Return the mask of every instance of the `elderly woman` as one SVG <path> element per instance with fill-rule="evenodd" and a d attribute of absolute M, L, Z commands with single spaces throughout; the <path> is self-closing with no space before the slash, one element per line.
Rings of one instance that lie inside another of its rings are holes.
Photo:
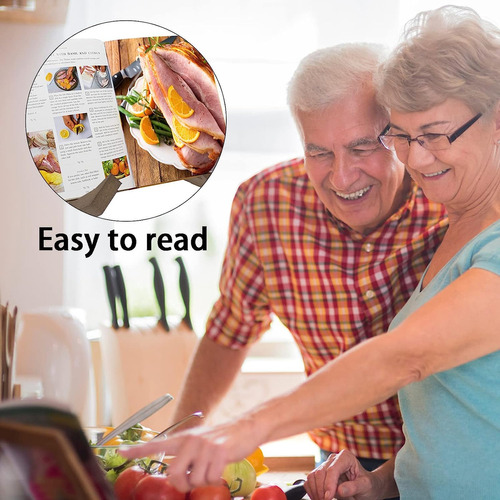
<path fill-rule="evenodd" d="M 480 19 L 472 10 L 450 6 L 417 15 L 405 38 L 382 70 L 381 91 L 391 112 L 390 123 L 380 140 L 395 152 L 430 199 L 444 203 L 449 213 L 449 229 L 412 297 L 391 325 L 391 331 L 362 343 L 330 363 L 289 394 L 267 402 L 230 423 L 210 428 L 200 428 L 178 435 L 165 442 L 135 449 L 126 454 L 154 453 L 157 447 L 177 456 L 169 470 L 173 484 L 183 490 L 218 479 L 225 463 L 245 457 L 259 444 L 345 419 L 399 391 L 406 441 L 398 456 L 372 473 L 365 471 L 348 451 L 333 457 L 308 477 L 307 489 L 312 499 L 353 498 L 359 500 L 385 498 L 399 494 L 404 499 L 498 499 L 500 488 L 499 448 L 500 438 L 500 295 L 500 31 Z"/>

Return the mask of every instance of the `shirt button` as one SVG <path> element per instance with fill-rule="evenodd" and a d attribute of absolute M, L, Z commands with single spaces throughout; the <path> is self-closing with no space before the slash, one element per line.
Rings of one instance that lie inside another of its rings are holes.
<path fill-rule="evenodd" d="M 375 292 L 373 290 L 369 290 L 365 292 L 365 298 L 367 299 L 371 299 L 375 297 Z"/>
<path fill-rule="evenodd" d="M 368 253 L 372 252 L 373 248 L 373 244 L 369 242 L 363 245 L 363 250 Z"/>

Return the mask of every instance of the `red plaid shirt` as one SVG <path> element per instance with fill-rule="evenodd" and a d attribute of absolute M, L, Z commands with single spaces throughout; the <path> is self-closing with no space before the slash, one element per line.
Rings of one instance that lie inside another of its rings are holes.
<path fill-rule="evenodd" d="M 241 185 L 234 199 L 231 216 L 229 239 L 220 282 L 221 295 L 212 311 L 207 324 L 207 335 L 222 345 L 239 348 L 257 340 L 269 328 L 272 313 L 276 314 L 293 335 L 303 357 L 306 374 L 309 375 L 346 350 L 364 340 L 387 331 L 390 322 L 409 297 L 443 236 L 447 226 L 443 206 L 429 201 L 414 184 L 404 205 L 379 228 L 367 236 L 355 232 L 329 214 L 317 196 L 306 175 L 302 159 L 296 159 L 265 170 Z M 350 419 L 311 432 L 311 437 L 321 448 L 336 452 L 348 447 L 358 457 L 384 459 L 392 457 L 403 444 L 402 424 L 396 396 Z"/>

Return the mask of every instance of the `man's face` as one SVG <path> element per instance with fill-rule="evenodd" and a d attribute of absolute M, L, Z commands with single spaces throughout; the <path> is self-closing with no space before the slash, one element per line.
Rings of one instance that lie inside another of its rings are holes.
<path fill-rule="evenodd" d="M 297 111 L 295 116 L 304 147 L 306 172 L 318 196 L 331 214 L 359 233 L 368 234 L 382 224 L 402 205 L 407 185 L 403 187 L 404 165 L 399 162 L 394 154 L 386 149 L 378 142 L 377 138 L 387 124 L 388 118 L 378 106 L 375 100 L 373 89 L 368 88 L 350 96 L 319 112 L 309 112 Z"/>

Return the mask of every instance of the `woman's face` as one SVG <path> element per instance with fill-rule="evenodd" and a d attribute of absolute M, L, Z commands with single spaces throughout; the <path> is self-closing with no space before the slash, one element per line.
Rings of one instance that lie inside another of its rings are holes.
<path fill-rule="evenodd" d="M 454 141 L 447 150 L 429 151 L 415 141 L 411 142 L 406 158 L 401 158 L 412 177 L 422 188 L 427 197 L 434 201 L 444 203 L 449 209 L 462 211 L 483 202 L 487 198 L 486 194 L 500 185 L 500 146 L 497 142 L 500 138 L 498 112 L 490 117 L 483 116 Z M 426 111 L 406 113 L 391 111 L 391 133 L 406 134 L 413 138 L 422 134 L 435 133 L 451 135 L 477 114 L 461 101 L 454 99 L 448 99 L 443 103 Z"/>

